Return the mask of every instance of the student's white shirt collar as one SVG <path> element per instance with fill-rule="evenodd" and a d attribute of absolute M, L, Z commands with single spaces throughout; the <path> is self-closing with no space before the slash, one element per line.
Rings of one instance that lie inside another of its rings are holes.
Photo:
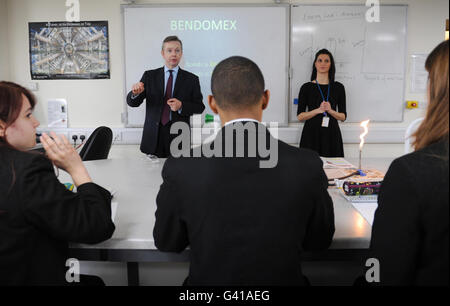
<path fill-rule="evenodd" d="M 236 119 L 229 121 L 224 124 L 224 126 L 226 126 L 230 124 L 232 124 L 236 122 L 245 121 L 250 121 L 258 123 L 260 122 L 256 120 L 251 118 L 239 118 L 237 119 Z"/>

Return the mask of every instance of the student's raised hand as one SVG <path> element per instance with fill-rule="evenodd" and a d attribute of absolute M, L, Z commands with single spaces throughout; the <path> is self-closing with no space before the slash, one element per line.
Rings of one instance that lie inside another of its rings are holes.
<path fill-rule="evenodd" d="M 135 84 L 132 87 L 132 91 L 133 95 L 137 95 L 141 93 L 145 90 L 144 85 L 144 83 L 143 82 L 139 82 Z"/>
<path fill-rule="evenodd" d="M 51 137 L 44 132 L 40 138 L 41 142 L 42 143 L 48 157 L 56 166 L 68 172 L 72 177 L 76 186 L 86 182 L 90 182 L 91 180 L 83 163 L 80 156 L 73 146 L 70 143 L 64 135 L 58 136 L 53 132 L 50 132 Z"/>

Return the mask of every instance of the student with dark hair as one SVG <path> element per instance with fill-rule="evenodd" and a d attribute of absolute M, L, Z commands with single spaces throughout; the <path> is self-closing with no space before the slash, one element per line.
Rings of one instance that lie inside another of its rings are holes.
<path fill-rule="evenodd" d="M 32 94 L 26 89 L 14 83 L 1 81 L 0 86 L 0 266 L 0 285 L 68 285 L 65 278 L 67 269 L 66 264 L 68 257 L 68 242 L 98 243 L 111 237 L 115 228 L 111 220 L 111 194 L 103 188 L 93 183 L 78 154 L 65 137 L 59 137 L 52 132 L 52 139 L 44 133 L 41 139 L 48 157 L 38 153 L 26 152 L 36 145 L 36 128 L 40 123 L 33 117 L 33 110 L 36 103 Z M 73 193 L 60 183 L 55 175 L 52 163 L 70 174 L 77 189 L 77 193 Z M 103 284 L 100 279 L 80 277 L 82 283 L 87 279 L 89 284 Z"/>
<path fill-rule="evenodd" d="M 301 137 L 300 144 L 300 148 L 308 148 L 318 152 L 320 156 L 329 157 L 344 157 L 342 137 L 339 126 L 338 121 L 345 121 L 347 116 L 346 109 L 346 99 L 344 86 L 339 82 L 335 81 L 335 63 L 332 55 L 327 49 L 322 49 L 316 53 L 312 69 L 311 82 L 303 84 L 300 90 L 298 98 L 298 104 L 297 117 L 299 121 L 305 121 Z"/>
<path fill-rule="evenodd" d="M 268 105 L 270 93 L 265 87 L 263 75 L 257 65 L 247 58 L 236 56 L 221 61 L 214 69 L 211 82 L 212 95 L 208 97 L 209 105 L 214 112 L 219 114 L 223 126 L 213 142 L 191 150 L 190 157 L 168 158 L 162 170 L 163 183 L 157 197 L 156 220 L 153 233 L 156 247 L 162 251 L 179 252 L 190 246 L 190 270 L 186 285 L 305 285 L 309 282 L 303 275 L 301 265 L 301 255 L 304 250 L 315 250 L 326 249 L 331 243 L 334 231 L 334 217 L 332 201 L 327 192 L 327 180 L 318 154 L 310 150 L 296 148 L 273 138 L 266 127 L 260 123 L 263 111 Z M 264 151 L 270 143 L 268 156 Z M 271 164 L 263 164 L 271 160 L 277 160 Z"/>
<path fill-rule="evenodd" d="M 371 247 L 371 256 L 378 259 L 380 267 L 380 285 L 428 285 L 449 286 L 449 280 L 449 41 L 447 40 L 436 47 L 427 58 L 425 68 L 429 72 L 428 85 L 428 107 L 425 118 L 414 135 L 414 152 L 394 160 L 385 177 L 380 192 L 372 230 Z"/>
<path fill-rule="evenodd" d="M 127 94 L 127 104 L 132 107 L 139 107 L 146 99 L 146 113 L 140 150 L 151 157 L 165 157 L 170 156 L 170 143 L 177 135 L 170 134 L 170 128 L 173 123 L 178 122 L 185 122 L 189 127 L 190 121 L 190 117 L 194 114 L 201 114 L 205 108 L 202 100 L 203 98 L 200 88 L 199 78 L 195 75 L 178 67 L 183 53 L 182 41 L 176 36 L 169 36 L 164 39 L 162 46 L 161 54 L 165 62 L 165 66 L 154 70 L 145 71 L 140 81 L 132 86 L 132 90 Z"/>

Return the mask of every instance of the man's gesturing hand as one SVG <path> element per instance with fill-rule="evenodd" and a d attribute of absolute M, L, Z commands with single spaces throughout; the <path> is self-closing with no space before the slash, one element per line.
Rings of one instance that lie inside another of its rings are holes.
<path fill-rule="evenodd" d="M 133 95 L 138 95 L 143 92 L 145 88 L 144 87 L 144 83 L 140 82 L 135 84 L 132 87 L 132 91 Z"/>

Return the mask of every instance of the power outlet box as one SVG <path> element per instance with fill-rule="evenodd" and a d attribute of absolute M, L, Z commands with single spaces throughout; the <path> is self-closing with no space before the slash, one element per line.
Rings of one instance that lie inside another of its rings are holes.
<path fill-rule="evenodd" d="M 80 144 L 84 141 L 81 140 L 81 136 L 84 136 L 84 140 L 85 142 L 88 138 L 91 132 L 87 130 L 71 130 L 69 133 L 69 137 L 68 139 L 70 143 L 79 145 Z M 75 135 L 77 138 L 75 142 L 73 138 Z"/>
<path fill-rule="evenodd" d="M 122 143 L 123 139 L 122 138 L 122 132 L 119 130 L 113 130 L 113 138 L 112 143 L 114 144 L 118 144 Z"/>

